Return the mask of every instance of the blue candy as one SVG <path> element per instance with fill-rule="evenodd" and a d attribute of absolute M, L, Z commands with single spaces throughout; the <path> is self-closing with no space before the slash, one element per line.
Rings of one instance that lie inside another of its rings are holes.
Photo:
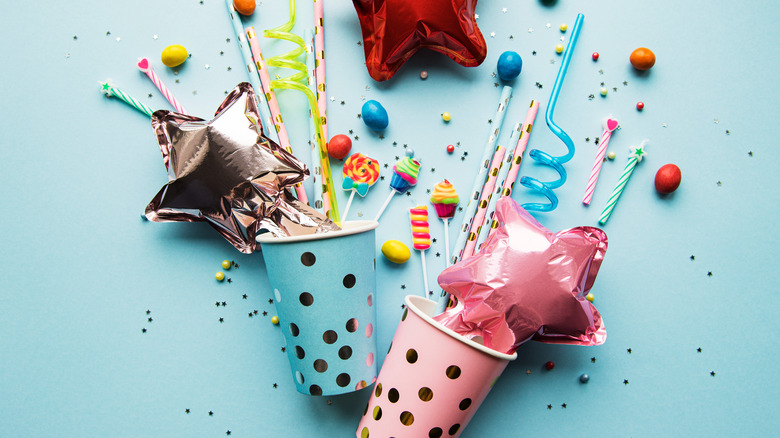
<path fill-rule="evenodd" d="M 389 122 L 388 114 L 384 107 L 378 102 L 374 100 L 368 100 L 362 107 L 362 119 L 367 126 L 373 130 L 378 131 L 382 131 L 388 126 Z"/>
<path fill-rule="evenodd" d="M 519 54 L 513 51 L 506 51 L 501 54 L 497 63 L 497 69 L 499 77 L 504 81 L 510 81 L 516 78 L 520 73 L 522 69 L 522 59 Z"/>

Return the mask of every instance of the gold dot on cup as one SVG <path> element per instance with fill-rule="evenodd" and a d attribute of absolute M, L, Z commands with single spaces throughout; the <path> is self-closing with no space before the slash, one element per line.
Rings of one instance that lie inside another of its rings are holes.
<path fill-rule="evenodd" d="M 435 427 L 430 430 L 428 434 L 429 438 L 438 438 L 442 437 L 443 433 L 442 429 L 438 427 Z"/>
<path fill-rule="evenodd" d="M 409 349 L 406 354 L 406 358 L 408 363 L 412 364 L 415 363 L 418 359 L 418 355 L 415 349 Z M 449 376 L 449 367 L 448 369 L 448 378 Z"/>
<path fill-rule="evenodd" d="M 296 356 L 298 359 L 303 359 L 305 356 L 305 352 L 303 348 L 299 346 L 295 346 L 295 350 Z"/>
<path fill-rule="evenodd" d="M 312 305 L 313 303 L 313 297 L 310 293 L 306 292 L 304 292 L 300 294 L 299 299 L 302 305 L 307 306 L 307 307 Z"/>
<path fill-rule="evenodd" d="M 316 258 L 313 253 L 309 252 L 306 252 L 301 255 L 301 261 L 304 266 L 311 266 L 315 264 L 316 260 Z"/>
<path fill-rule="evenodd" d="M 324 373 L 328 369 L 328 365 L 326 361 L 322 359 L 319 359 L 315 360 L 313 365 L 315 370 L 320 373 Z"/>
<path fill-rule="evenodd" d="M 452 365 L 447 368 L 446 373 L 447 377 L 454 380 L 460 377 L 461 371 L 459 367 L 455 365 Z"/>
<path fill-rule="evenodd" d="M 324 332 L 322 337 L 324 342 L 327 344 L 331 344 L 335 343 L 338 339 L 338 337 L 337 333 L 333 330 L 328 330 Z"/>
<path fill-rule="evenodd" d="M 347 274 L 343 279 L 343 283 L 344 287 L 349 289 L 355 286 L 356 282 L 356 277 L 352 274 Z"/>
<path fill-rule="evenodd" d="M 293 337 L 297 337 L 299 334 L 299 329 L 297 325 L 293 323 L 291 323 L 290 322 L 289 327 L 290 332 Z"/>
<path fill-rule="evenodd" d="M 375 396 L 379 398 L 382 392 L 382 387 L 381 383 L 380 383 L 376 385 L 375 392 Z"/>
<path fill-rule="evenodd" d="M 381 407 L 377 406 L 373 409 L 373 411 L 372 416 L 374 420 L 378 420 L 381 419 L 382 415 L 382 411 Z"/>
<path fill-rule="evenodd" d="M 316 396 L 321 396 L 322 394 L 322 388 L 317 385 L 311 385 L 309 389 L 310 394 Z"/>
<path fill-rule="evenodd" d="M 418 392 L 418 396 L 420 400 L 426 402 L 430 401 L 433 397 L 433 393 L 431 389 L 427 387 L 422 387 Z"/>
<path fill-rule="evenodd" d="M 353 333 L 357 331 L 359 324 L 357 319 L 356 318 L 352 318 L 347 321 L 346 326 L 346 330 L 351 333 Z"/>
<path fill-rule="evenodd" d="M 414 421 L 414 417 L 412 413 L 408 411 L 403 411 L 400 415 L 400 420 L 403 425 L 408 426 L 412 425 Z"/>
<path fill-rule="evenodd" d="M 348 373 L 342 373 L 337 376 L 336 381 L 337 385 L 340 387 L 345 387 L 350 384 L 351 378 Z"/>
<path fill-rule="evenodd" d="M 365 427 L 361 430 L 361 433 L 360 437 L 363 438 L 369 438 L 369 431 L 367 427 Z"/>
<path fill-rule="evenodd" d="M 460 427 L 460 424 L 455 423 L 457 424 L 452 425 L 448 431 L 448 433 L 450 436 L 455 435 L 458 431 Z"/>
<path fill-rule="evenodd" d="M 467 409 L 471 406 L 472 400 L 469 398 L 464 398 L 459 404 L 459 408 L 461 411 L 465 411 Z"/>
<path fill-rule="evenodd" d="M 344 346 L 341 347 L 338 351 L 338 355 L 340 359 L 345 360 L 349 359 L 350 358 L 352 354 L 352 350 L 350 346 Z"/>
<path fill-rule="evenodd" d="M 396 403 L 399 399 L 399 393 L 397 389 L 395 388 L 391 388 L 388 392 L 388 400 L 392 403 Z"/>

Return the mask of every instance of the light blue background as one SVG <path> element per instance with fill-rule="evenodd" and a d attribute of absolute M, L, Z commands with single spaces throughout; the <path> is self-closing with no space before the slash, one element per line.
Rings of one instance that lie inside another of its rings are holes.
<path fill-rule="evenodd" d="M 354 149 L 391 165 L 407 143 L 424 165 L 412 197 L 396 197 L 382 219 L 376 239 L 411 241 L 406 215 L 413 199 L 425 203 L 427 189 L 446 176 L 466 196 L 475 174 L 500 90 L 491 74 L 502 51 L 515 49 L 525 60 L 500 142 L 505 145 L 511 126 L 522 119 L 531 98 L 543 102 L 529 145 L 559 156 L 564 148 L 543 123 L 544 110 L 561 58 L 553 52 L 562 35 L 557 26 L 585 13 L 585 22 L 554 118 L 578 145 L 557 211 L 536 216 L 551 230 L 595 223 L 624 164 L 628 148 L 647 137 L 652 141 L 607 226 L 610 247 L 593 291 L 610 335 L 605 345 L 591 348 L 526 344 L 462 436 L 769 436 L 778 429 L 778 238 L 773 227 L 779 210 L 776 132 L 780 95 L 775 81 L 780 4 L 772 1 L 562 1 L 550 6 L 535 1 L 479 0 L 477 21 L 488 42 L 488 57 L 481 67 L 464 69 L 438 53 L 418 53 L 391 81 L 376 84 L 365 71 L 359 26 L 351 2 L 328 1 L 325 9 L 330 134 L 354 132 Z M 160 224 L 141 221 L 139 214 L 167 179 L 156 142 L 145 115 L 100 94 L 98 82 L 110 77 L 116 85 L 155 108 L 170 108 L 135 65 L 136 57 L 149 56 L 164 81 L 192 113 L 209 119 L 230 88 L 247 79 L 222 0 L 81 2 L 4 2 L 0 31 L 4 52 L 0 98 L 2 237 L 0 299 L 0 436 L 226 436 L 353 436 L 369 392 L 315 399 L 295 392 L 278 328 L 269 322 L 274 310 L 260 253 L 242 256 L 205 224 Z M 378 351 L 386 351 L 400 315 L 403 296 L 421 289 L 419 256 L 398 267 L 378 258 Z M 622 124 L 609 145 L 619 158 L 605 164 L 591 208 L 580 203 L 604 117 L 612 113 Z M 281 92 L 282 110 L 298 156 L 308 163 L 305 101 L 293 92 Z M 383 140 L 356 119 L 364 98 L 381 101 L 391 116 Z M 670 161 L 681 166 L 684 181 L 674 196 L 658 197 L 652 183 L 655 170 Z M 265 0 L 247 23 L 264 30 L 287 20 L 286 2 Z M 353 203 L 352 213 L 372 217 L 388 191 L 388 178 Z M 158 61 L 162 48 L 179 42 L 193 54 L 176 76 Z M 649 74 L 637 74 L 628 63 L 629 52 L 640 45 L 652 48 L 659 59 Z M 441 223 L 430 222 L 437 241 L 427 259 L 432 282 L 444 265 Z M 212 280 L 223 259 L 235 260 L 241 267 L 227 272 L 232 284 Z M 308 1 L 300 1 L 297 34 L 312 21 Z M 528 160 L 520 173 L 547 179 L 550 173 Z M 289 49 L 289 43 L 262 41 L 266 57 Z M 513 198 L 521 202 L 536 199 L 518 185 Z M 603 81 L 610 91 L 606 99 L 597 95 Z M 449 125 L 439 119 L 443 110 L 453 114 Z M 582 372 L 592 377 L 585 386 L 576 380 Z M 557 363 L 552 372 L 542 370 L 548 359 Z M 444 147 L 461 142 L 453 156 Z M 647 107 L 640 113 L 633 108 L 640 99 Z"/>

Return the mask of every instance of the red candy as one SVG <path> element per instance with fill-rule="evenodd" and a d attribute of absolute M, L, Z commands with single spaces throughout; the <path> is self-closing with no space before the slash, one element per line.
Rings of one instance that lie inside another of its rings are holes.
<path fill-rule="evenodd" d="M 551 370 L 553 369 L 555 365 L 553 361 L 547 361 L 544 366 L 546 370 Z"/>
<path fill-rule="evenodd" d="M 644 107 L 645 106 L 643 102 L 642 103 L 641 101 L 636 104 L 636 108 L 638 111 L 642 111 Z"/>
<path fill-rule="evenodd" d="M 448 153 L 452 154 L 453 153 L 455 149 L 454 145 L 450 144 L 451 145 L 448 145 L 446 149 Z"/>
<path fill-rule="evenodd" d="M 347 136 L 343 134 L 333 136 L 327 146 L 328 152 L 331 158 L 338 159 L 342 159 L 348 155 L 351 149 L 352 145 L 351 139 Z"/>
<path fill-rule="evenodd" d="M 662 194 L 668 194 L 674 192 L 679 186 L 681 182 L 681 170 L 674 164 L 666 164 L 659 169 L 655 177 L 655 187 L 658 192 Z"/>
<path fill-rule="evenodd" d="M 597 52 L 593 52 L 592 57 L 593 61 L 597 61 L 599 57 L 599 53 Z"/>

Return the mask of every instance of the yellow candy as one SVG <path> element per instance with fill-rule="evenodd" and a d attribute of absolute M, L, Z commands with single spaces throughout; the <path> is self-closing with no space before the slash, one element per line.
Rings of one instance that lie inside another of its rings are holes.
<path fill-rule="evenodd" d="M 556 53 L 561 54 L 563 52 L 564 48 L 565 47 L 561 44 L 557 44 L 555 48 Z"/>
<path fill-rule="evenodd" d="M 279 324 L 279 320 L 278 316 L 273 316 L 271 319 L 272 324 L 277 325 Z"/>
<path fill-rule="evenodd" d="M 221 264 L 222 268 L 228 270 L 231 268 L 232 264 L 229 260 L 223 260 Z"/>
<path fill-rule="evenodd" d="M 387 240 L 382 246 L 381 250 L 384 256 L 390 261 L 394 263 L 401 264 L 407 262 L 411 255 L 410 249 L 403 243 L 397 240 Z"/>
<path fill-rule="evenodd" d="M 586 298 L 589 302 L 593 302 L 595 298 L 593 294 L 592 293 L 588 293 L 586 296 Z"/>
<path fill-rule="evenodd" d="M 449 112 L 444 112 L 443 114 L 442 112 L 442 117 L 443 121 L 448 122 L 451 120 L 451 116 Z"/>
<path fill-rule="evenodd" d="M 560 31 L 562 32 L 566 32 L 567 30 L 567 23 L 566 25 L 565 23 L 560 25 Z"/>
<path fill-rule="evenodd" d="M 216 280 L 221 282 L 222 281 L 226 278 L 225 277 L 224 273 L 220 272 L 218 272 L 215 274 L 215 278 Z"/>
<path fill-rule="evenodd" d="M 165 48 L 161 55 L 161 60 L 163 64 L 169 67 L 176 67 L 182 64 L 186 61 L 188 57 L 188 53 L 185 47 L 177 44 L 175 45 L 171 45 Z"/>

